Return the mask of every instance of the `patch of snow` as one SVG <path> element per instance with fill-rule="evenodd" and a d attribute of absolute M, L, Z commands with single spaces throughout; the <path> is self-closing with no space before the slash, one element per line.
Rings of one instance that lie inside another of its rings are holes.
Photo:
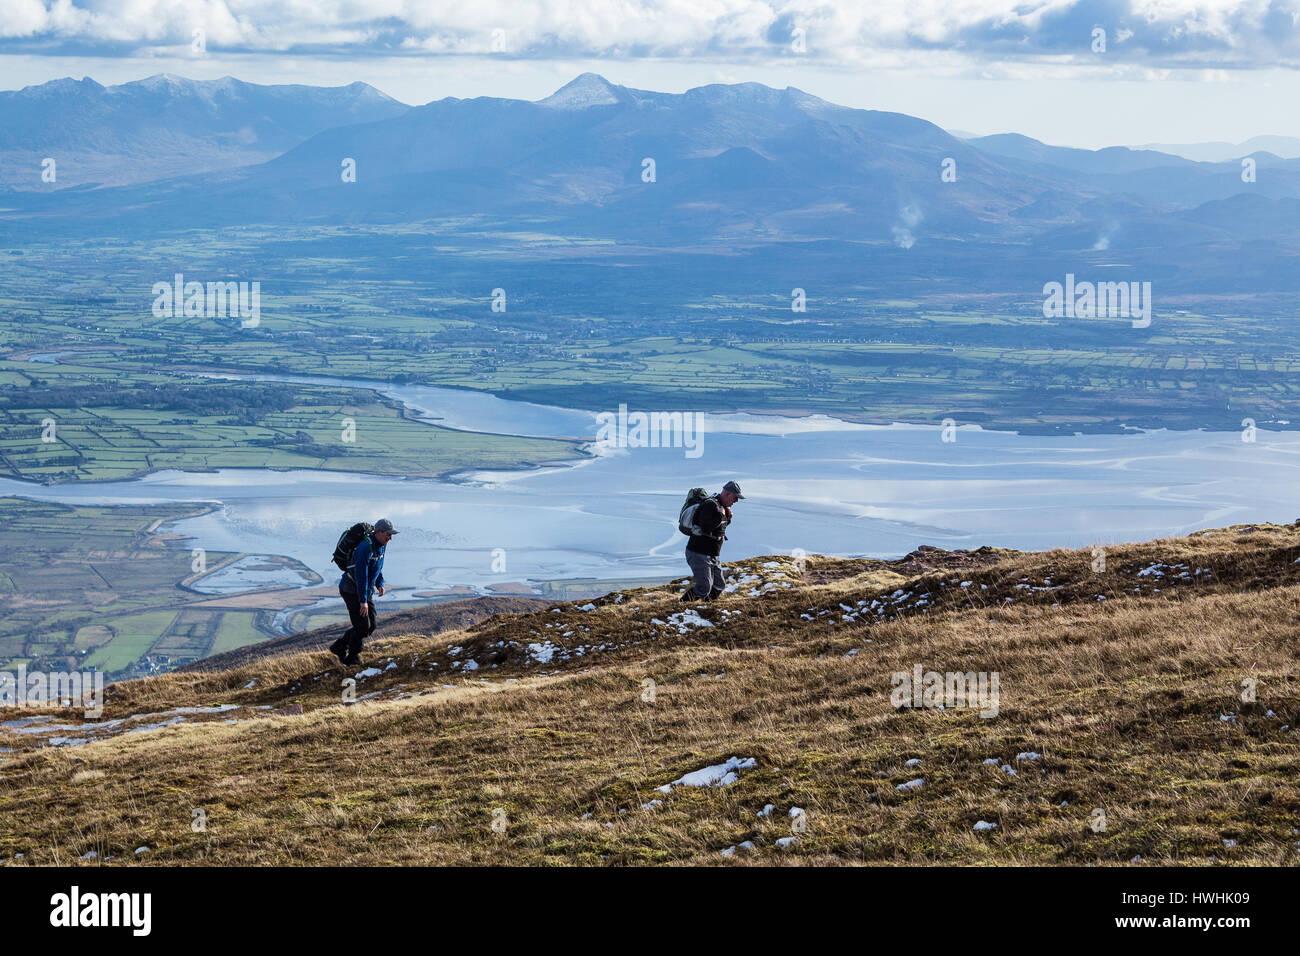
<path fill-rule="evenodd" d="M 744 758 L 732 757 L 722 764 L 708 766 L 696 771 L 686 774 L 674 781 L 657 789 L 663 793 L 669 793 L 673 786 L 712 787 L 719 786 L 729 786 L 738 780 L 738 770 L 751 768 L 757 765 L 756 758 Z"/>
<path fill-rule="evenodd" d="M 41 734 L 57 730 L 74 730 L 78 729 L 78 725 L 70 724 L 54 724 L 35 727 L 21 727 L 15 728 L 17 733 L 26 734 Z"/>
<path fill-rule="evenodd" d="M 549 642 L 541 643 L 532 643 L 528 645 L 528 652 L 533 661 L 543 664 L 550 663 L 554 655 L 559 649 L 557 646 Z"/>
<path fill-rule="evenodd" d="M 184 717 L 177 716 L 168 720 L 156 723 L 130 728 L 126 733 L 133 733 L 149 731 L 157 729 L 185 721 Z"/>
<path fill-rule="evenodd" d="M 686 634 L 690 629 L 704 627 L 712 628 L 714 624 L 701 616 L 694 608 L 670 615 L 667 623 L 655 621 L 663 626 L 675 626 L 680 634 Z"/>
<path fill-rule="evenodd" d="M 0 723 L 0 727 L 11 729 L 24 726 L 28 724 L 48 721 L 54 719 L 49 715 L 31 716 L 30 717 L 20 718 L 2 723 Z"/>
<path fill-rule="evenodd" d="M 722 856 L 727 857 L 733 856 L 738 849 L 743 849 L 751 852 L 755 848 L 755 844 L 748 840 L 724 849 L 720 853 Z"/>

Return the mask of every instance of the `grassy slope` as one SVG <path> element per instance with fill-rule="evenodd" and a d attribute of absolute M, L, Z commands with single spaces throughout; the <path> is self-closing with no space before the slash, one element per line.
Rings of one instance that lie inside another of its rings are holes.
<path fill-rule="evenodd" d="M 113 687 L 106 718 L 221 702 L 241 708 L 72 748 L 33 749 L 40 736 L 10 734 L 0 745 L 18 748 L 0 769 L 0 859 L 23 853 L 25 863 L 72 863 L 91 849 L 118 862 L 203 863 L 1055 863 L 1297 863 L 1300 757 L 1294 725 L 1300 713 L 1300 526 L 1239 528 L 1111 549 L 1099 573 L 1089 552 L 918 552 L 899 562 L 810 559 L 803 575 L 784 558 L 744 562 L 741 592 L 700 609 L 713 626 L 684 629 L 656 624 L 683 609 L 672 589 L 617 592 L 588 612 L 578 606 L 496 617 L 465 631 L 385 639 L 366 654 L 383 672 L 360 681 L 355 705 L 340 704 L 341 669 L 318 651 L 259 658 L 229 672 L 172 674 Z M 895 710 L 889 702 L 890 674 L 925 668 L 1000 673 L 1001 713 L 986 721 L 973 710 Z M 655 788 L 731 756 L 757 759 L 729 788 Z M 807 830 L 783 850 L 793 806 L 806 810 Z M 841 606 L 888 602 L 885 612 L 847 615 Z M 1245 678 L 1258 680 L 1258 703 L 1240 700 Z M 719 851 L 746 839 L 756 847 L 724 858 Z M 545 664 L 526 645 L 559 647 Z M 207 812 L 207 830 L 190 828 L 195 808 Z M 1098 807 L 1107 814 L 1104 833 L 1088 824 Z M 654 703 L 642 701 L 646 677 L 658 685 Z M 473 658 L 480 668 L 469 676 L 451 665 Z M 1178 568 L 1139 576 L 1154 561 Z M 979 819 L 999 824 L 991 833 L 971 830 Z M 920 777 L 919 790 L 896 789 Z"/>
<path fill-rule="evenodd" d="M 417 633 L 430 635 L 453 629 L 472 626 L 497 613 L 508 613 L 552 606 L 539 599 L 513 596 L 486 596 L 438 602 L 431 605 L 393 613 L 383 613 L 378 616 L 374 639 Z M 339 623 L 269 640 L 207 656 L 183 665 L 181 671 L 221 671 L 249 664 L 261 658 L 303 651 L 318 651 L 327 648 L 340 634 L 346 623 Z"/>

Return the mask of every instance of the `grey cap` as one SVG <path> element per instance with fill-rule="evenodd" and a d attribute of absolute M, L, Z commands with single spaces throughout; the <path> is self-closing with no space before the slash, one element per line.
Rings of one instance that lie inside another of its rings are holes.
<path fill-rule="evenodd" d="M 728 491 L 734 494 L 738 500 L 743 500 L 745 496 L 741 493 L 741 489 L 739 485 L 736 481 L 732 480 L 726 483 L 723 487 L 723 491 Z"/>
<path fill-rule="evenodd" d="M 393 534 L 398 533 L 397 529 L 393 526 L 392 522 L 385 518 L 378 519 L 374 526 L 374 530 L 379 531 L 384 531 Z"/>

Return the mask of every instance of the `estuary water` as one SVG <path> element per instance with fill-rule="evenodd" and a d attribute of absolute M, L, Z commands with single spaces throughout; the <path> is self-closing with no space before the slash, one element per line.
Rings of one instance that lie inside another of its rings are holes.
<path fill-rule="evenodd" d="M 0 493 L 53 501 L 102 503 L 215 502 L 211 514 L 174 523 L 169 529 L 193 537 L 193 547 L 293 556 L 332 582 L 338 578 L 328 559 L 340 530 L 353 521 L 390 517 L 401 532 L 388 552 L 385 577 L 391 585 L 474 587 L 531 579 L 665 577 L 686 573 L 675 519 L 686 490 L 699 484 L 716 491 L 728 478 L 740 481 L 747 498 L 738 504 L 723 559 L 774 553 L 897 556 L 925 543 L 951 548 L 993 545 L 1026 549 L 1085 546 L 1146 539 L 1246 521 L 1290 521 L 1300 515 L 1300 432 L 1258 432 L 1251 443 L 1236 432 L 1136 431 L 1120 435 L 1024 436 L 963 426 L 947 436 L 937 427 L 860 425 L 831 419 L 709 414 L 698 454 L 682 448 L 589 446 L 591 457 L 534 470 L 465 472 L 443 481 L 310 471 L 224 470 L 213 473 L 161 472 L 131 481 L 50 487 L 0 479 Z M 400 400 L 423 418 L 449 427 L 502 434 L 593 439 L 597 431 L 596 413 L 517 402 L 463 390 L 338 379 L 263 375 L 235 377 L 268 381 L 331 383 L 371 388 Z M 255 585 L 255 564 L 240 579 Z"/>

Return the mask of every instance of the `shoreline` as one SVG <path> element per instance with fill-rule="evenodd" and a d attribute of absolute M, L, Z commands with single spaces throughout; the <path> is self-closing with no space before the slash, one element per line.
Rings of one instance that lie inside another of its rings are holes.
<path fill-rule="evenodd" d="M 456 476 L 484 470 L 462 465 L 443 472 L 427 474 L 409 474 L 296 466 L 287 468 L 262 466 L 219 465 L 201 468 L 154 467 L 118 477 L 77 479 L 66 481 L 42 481 L 26 478 L 4 477 L 0 479 L 36 488 L 64 488 L 91 487 L 122 482 L 139 482 L 146 477 L 171 473 L 182 475 L 206 475 L 238 471 L 286 474 L 301 472 L 323 475 L 334 475 L 393 480 L 405 480 L 453 483 Z M 494 466 L 491 471 L 528 473 L 558 466 L 571 466 L 593 460 L 594 456 L 572 459 L 562 459 Z M 195 503 L 222 503 L 220 499 L 196 498 Z M 26 497 L 20 490 L 7 493 L 10 497 Z"/>
<path fill-rule="evenodd" d="M 528 473 L 550 467 L 575 465 L 599 457 L 590 453 L 591 440 L 573 436 L 539 436 L 477 430 L 444 424 L 394 395 L 386 394 L 383 389 L 396 387 L 389 383 L 369 380 L 353 380 L 361 384 L 341 385 L 341 380 L 328 377 L 295 375 L 291 377 L 306 379 L 302 384 L 324 387 L 353 388 L 373 394 L 377 402 L 397 412 L 403 420 L 459 434 L 504 438 L 548 440 L 574 445 L 574 457 L 534 461 L 525 459 L 493 466 L 492 471 Z M 413 479 L 456 483 L 456 478 L 482 469 L 468 462 L 439 471 L 412 473 L 298 466 L 288 467 L 221 465 L 194 468 L 148 467 L 115 477 L 74 479 L 62 481 L 39 480 L 19 476 L 7 479 L 36 487 L 72 487 L 142 480 L 150 475 L 174 472 L 185 474 L 215 474 L 224 470 L 266 471 L 280 473 L 303 471 L 324 474 L 338 474 L 389 479 Z M 286 377 L 284 373 L 232 372 L 195 366 L 184 366 L 177 371 L 211 379 L 253 381 L 268 375 Z M 34 350 L 7 354 L 4 360 L 53 365 L 66 364 L 57 360 L 43 362 L 32 360 L 31 355 L 65 355 L 80 352 L 101 352 L 121 349 L 106 347 L 101 348 Z M 471 389 L 464 389 L 468 394 L 485 394 Z M 94 366 L 111 370 L 116 366 Z"/>
<path fill-rule="evenodd" d="M 376 379 L 353 379 L 327 375 L 323 376 L 266 366 L 245 366 L 236 370 L 188 364 L 174 371 L 210 378 L 245 380 L 276 377 L 302 379 L 301 384 L 356 388 L 374 392 L 382 401 L 399 401 L 407 418 L 441 428 L 472 434 L 485 434 L 519 438 L 544 438 L 557 441 L 581 442 L 581 438 L 556 435 L 524 435 L 507 432 L 488 432 L 443 424 L 411 411 L 410 406 L 383 391 L 406 387 L 442 389 L 545 408 L 594 414 L 609 410 L 584 404 L 560 405 L 519 396 L 511 392 L 458 384 L 420 381 L 388 382 Z M 1209 424 L 1174 426 L 1162 423 L 1016 424 L 958 420 L 958 427 L 977 427 L 985 431 L 1028 437 L 1060 437 L 1125 434 L 1157 431 L 1213 433 L 1220 430 Z M 942 428 L 942 422 L 877 418 L 868 412 L 818 410 L 797 401 L 781 407 L 741 406 L 712 407 L 701 412 L 706 415 L 744 415 L 797 422 L 821 416 L 847 425 L 865 427 L 919 427 Z M 3 357 L 12 361 L 28 361 L 31 354 L 64 354 L 120 351 L 122 347 L 107 346 L 66 349 L 34 350 L 12 353 Z M 1271 430 L 1283 432 L 1300 430 L 1300 420 L 1258 421 L 1255 427 L 1272 426 Z M 1240 432 L 1240 426 L 1222 429 L 1223 433 Z M 664 411 L 702 411 L 698 409 L 670 409 Z M 346 381 L 354 383 L 348 386 L 337 385 Z"/>

